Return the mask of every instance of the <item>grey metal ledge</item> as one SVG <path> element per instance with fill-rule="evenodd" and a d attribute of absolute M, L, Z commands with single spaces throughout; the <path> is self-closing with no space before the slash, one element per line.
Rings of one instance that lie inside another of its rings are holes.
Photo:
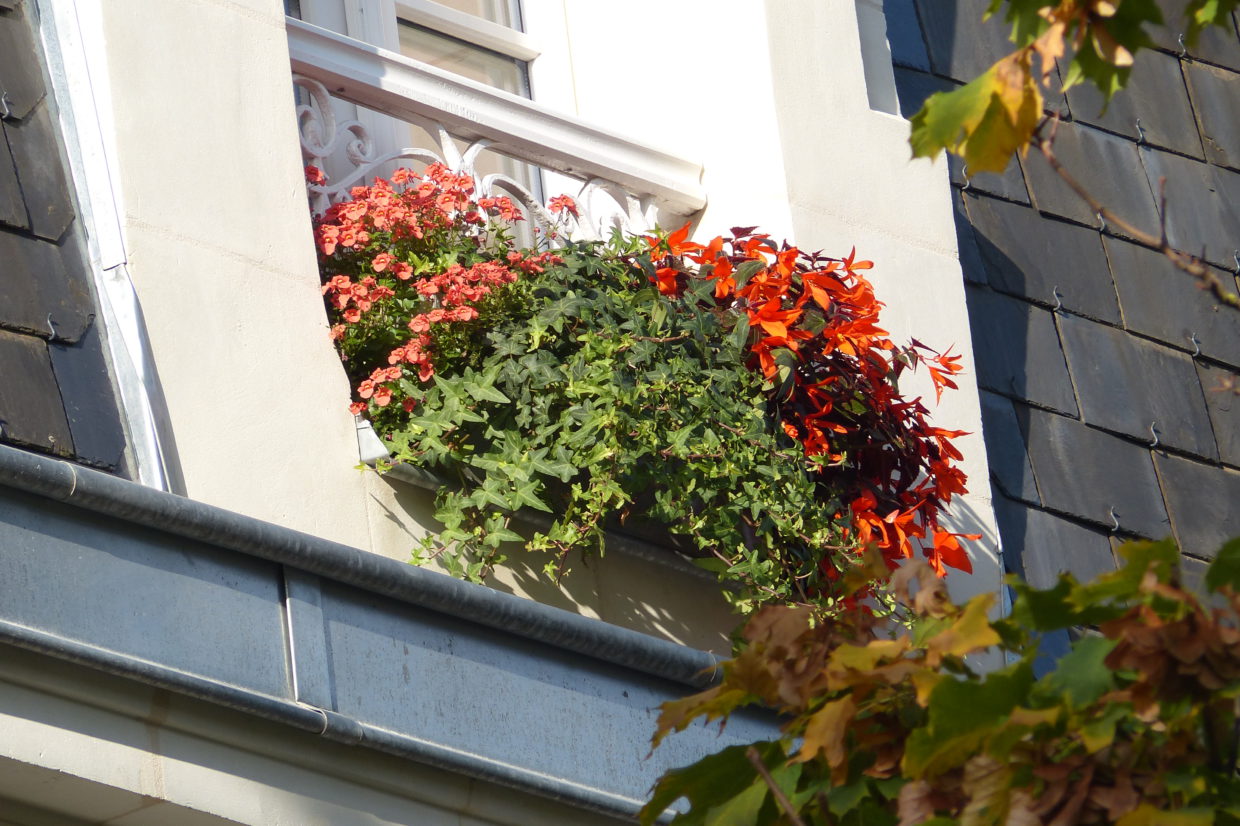
<path fill-rule="evenodd" d="M 717 681 L 717 656 L 443 575 L 186 498 L 159 491 L 74 464 L 0 445 L 0 483 L 110 516 L 287 565 L 406 602 L 698 688 L 707 687 Z"/>
<path fill-rule="evenodd" d="M 59 460 L 0 446 L 0 642 L 204 700 L 358 747 L 375 749 L 611 816 L 632 818 L 658 775 L 732 743 L 766 739 L 775 732 L 772 720 L 756 717 L 735 717 L 722 738 L 714 728 L 695 727 L 669 740 L 648 758 L 657 705 L 712 682 L 718 661 L 707 654 L 93 471 Z"/>

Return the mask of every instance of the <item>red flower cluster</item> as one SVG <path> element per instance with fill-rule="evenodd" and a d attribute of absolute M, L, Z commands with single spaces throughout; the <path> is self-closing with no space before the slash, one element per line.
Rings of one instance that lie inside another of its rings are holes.
<path fill-rule="evenodd" d="M 350 410 L 356 414 L 370 409 L 370 402 L 382 409 L 399 397 L 406 411 L 418 403 L 400 390 L 406 364 L 425 383 L 433 377 L 434 326 L 472 321 L 479 316 L 475 305 L 497 288 L 515 281 L 520 273 L 537 273 L 560 260 L 549 251 L 531 256 L 514 251 L 487 253 L 480 249 L 480 233 L 488 215 L 507 225 L 524 218 L 508 196 L 473 199 L 473 178 L 452 173 L 441 164 L 431 164 L 421 176 L 407 169 L 396 169 L 390 182 L 378 178 L 372 186 L 353 188 L 350 200 L 334 205 L 316 223 L 315 232 L 324 272 L 348 268 L 358 271 L 354 277 L 338 273 L 325 280 L 322 290 L 335 319 L 330 334 L 343 347 L 353 328 L 380 329 L 373 337 L 401 340 L 403 329 L 414 334 L 386 354 L 387 367 L 378 367 L 359 383 Z M 558 198 L 554 209 L 576 212 L 576 205 L 566 196 Z M 443 250 L 456 249 L 460 260 L 443 265 Z M 308 181 L 324 183 L 321 171 L 307 166 Z M 415 278 L 433 267 L 445 267 L 441 272 Z"/>
<path fill-rule="evenodd" d="M 962 456 L 951 442 L 963 433 L 932 427 L 921 399 L 906 400 L 898 392 L 898 379 L 907 366 L 926 363 L 937 393 L 956 386 L 950 377 L 961 370 L 958 356 L 939 353 L 918 342 L 899 348 L 877 324 L 881 305 L 861 271 L 871 269 L 873 262 L 856 260 L 854 252 L 838 260 L 776 244 L 751 228 L 733 230 L 732 238 L 717 237 L 705 245 L 688 241 L 688 225 L 666 237 L 647 237 L 655 269 L 652 279 L 662 294 L 677 298 L 694 277 L 713 281 L 716 304 L 742 315 L 750 329 L 748 366 L 771 382 L 782 431 L 798 442 L 814 464 L 823 492 L 839 497 L 850 509 L 852 530 L 860 544 L 874 543 L 891 565 L 915 552 L 914 539 L 940 575 L 949 567 L 970 571 L 971 563 L 956 534 L 939 529 L 939 512 L 954 495 L 965 492 L 966 475 L 954 465 Z"/>

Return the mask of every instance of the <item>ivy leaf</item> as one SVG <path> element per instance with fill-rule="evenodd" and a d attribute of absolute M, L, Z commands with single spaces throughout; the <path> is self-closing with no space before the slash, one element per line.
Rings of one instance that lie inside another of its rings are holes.
<path fill-rule="evenodd" d="M 933 94 L 912 119 L 910 141 L 914 157 L 933 157 L 943 149 L 962 155 L 971 172 L 1003 172 L 1015 151 L 1026 149 L 1041 116 L 1043 100 L 1031 70 L 1029 51 L 1019 51 L 999 61 L 981 76 L 959 89 Z"/>

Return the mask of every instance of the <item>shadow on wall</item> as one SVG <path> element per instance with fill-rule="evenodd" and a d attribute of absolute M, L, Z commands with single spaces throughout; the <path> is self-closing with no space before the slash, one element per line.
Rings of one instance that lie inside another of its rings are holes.
<path fill-rule="evenodd" d="M 718 582 L 710 574 L 672 570 L 615 549 L 602 556 L 592 553 L 573 553 L 567 563 L 568 572 L 557 584 L 543 570 L 555 558 L 551 552 L 531 553 L 515 543 L 505 549 L 510 558 L 486 581 L 488 586 L 502 592 L 518 595 L 573 613 L 595 616 L 609 623 L 723 655 L 731 654 L 730 631 L 741 621 L 722 598 Z M 391 489 L 399 514 L 384 505 L 377 497 L 373 500 L 400 529 L 408 532 L 410 522 L 436 529 L 441 526 L 434 518 L 434 493 L 388 477 L 385 482 Z M 529 528 L 522 526 L 517 530 L 528 535 Z"/>

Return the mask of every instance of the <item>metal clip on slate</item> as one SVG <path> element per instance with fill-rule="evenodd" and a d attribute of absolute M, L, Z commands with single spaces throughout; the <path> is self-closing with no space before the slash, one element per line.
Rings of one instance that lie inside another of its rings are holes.
<path fill-rule="evenodd" d="M 1052 312 L 1057 312 L 1063 308 L 1062 300 L 1062 295 L 1059 293 L 1057 285 L 1053 287 L 1052 293 L 1055 303 Z"/>
<path fill-rule="evenodd" d="M 0 87 L 0 120 L 6 120 L 11 118 L 12 114 L 7 92 Z"/>
<path fill-rule="evenodd" d="M 1138 133 L 1138 145 L 1146 145 L 1146 140 L 1145 131 L 1141 124 L 1141 119 L 1137 118 L 1135 122 L 1135 127 Z"/>
<path fill-rule="evenodd" d="M 1120 528 L 1120 523 L 1113 506 L 1109 506 L 1109 515 L 1112 521 L 1112 525 L 1111 532 L 1117 532 Z"/>
<path fill-rule="evenodd" d="M 1177 56 L 1182 59 L 1187 56 L 1187 48 L 1185 40 L 1185 33 L 1179 33 L 1177 40 L 1180 49 Z"/>
<path fill-rule="evenodd" d="M 1233 259 L 1235 263 L 1235 267 L 1234 274 L 1240 276 L 1240 250 L 1233 250 Z"/>
<path fill-rule="evenodd" d="M 1106 221 L 1103 216 L 1101 211 L 1096 213 L 1096 217 L 1099 222 L 1099 231 L 1101 234 L 1105 234 L 1107 230 L 1108 226 Z"/>
<path fill-rule="evenodd" d="M 961 175 L 964 181 L 964 184 L 961 190 L 962 193 L 970 190 L 971 186 L 971 180 L 968 175 L 968 168 L 967 163 L 963 163 L 961 169 Z"/>
<path fill-rule="evenodd" d="M 1194 351 L 1192 355 L 1193 358 L 1198 358 L 1201 354 L 1201 344 L 1195 332 L 1192 332 L 1190 336 L 1190 341 L 1194 346 Z"/>
<path fill-rule="evenodd" d="M 1149 428 L 1152 438 L 1152 440 L 1149 446 L 1151 449 L 1159 447 L 1160 441 L 1159 436 L 1156 430 L 1157 421 L 1152 421 Z"/>

